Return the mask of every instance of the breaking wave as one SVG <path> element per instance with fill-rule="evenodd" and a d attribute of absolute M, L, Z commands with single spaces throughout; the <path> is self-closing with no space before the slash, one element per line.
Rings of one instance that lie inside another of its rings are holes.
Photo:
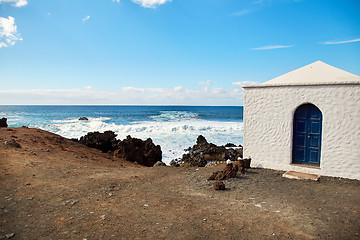
<path fill-rule="evenodd" d="M 188 117 L 185 121 L 182 115 L 181 120 L 171 117 L 172 121 L 168 120 L 164 121 L 145 121 L 128 124 L 116 124 L 110 121 L 111 118 L 102 117 L 98 118 L 91 118 L 87 121 L 81 121 L 75 118 L 71 118 L 63 120 L 54 120 L 49 124 L 32 126 L 39 128 L 55 133 L 68 138 L 79 138 L 90 132 L 98 131 L 102 132 L 110 130 L 116 133 L 118 139 L 123 139 L 130 135 L 133 137 L 143 139 L 152 138 L 154 143 L 161 146 L 163 153 L 163 161 L 168 164 L 173 159 L 181 157 L 185 149 L 193 146 L 196 142 L 198 135 L 203 135 L 208 141 L 219 145 L 223 145 L 229 142 L 237 144 L 242 143 L 242 133 L 243 127 L 242 122 L 221 122 L 196 119 L 196 116 Z"/>
<path fill-rule="evenodd" d="M 181 157 L 184 151 L 195 144 L 198 136 L 203 135 L 208 141 L 218 145 L 224 145 L 227 143 L 242 144 L 243 140 L 242 135 L 243 131 L 242 114 L 243 110 L 242 107 L 209 107 L 187 106 L 0 106 L 0 113 L 8 118 L 8 124 L 13 127 L 18 127 L 25 126 L 43 129 L 60 135 L 69 138 L 79 138 L 90 132 L 96 131 L 101 132 L 109 130 L 114 131 L 117 135 L 117 139 L 123 139 L 130 135 L 133 137 L 143 139 L 151 138 L 155 144 L 160 145 L 163 153 L 163 161 L 168 164 L 173 159 Z M 89 121 L 82 121 L 78 119 L 83 116 L 87 117 Z"/>

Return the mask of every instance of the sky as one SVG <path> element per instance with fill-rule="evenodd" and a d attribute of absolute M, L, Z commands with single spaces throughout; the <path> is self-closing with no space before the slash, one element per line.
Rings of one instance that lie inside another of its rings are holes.
<path fill-rule="evenodd" d="M 81 0 L 0 0 L 0 104 L 75 105 L 243 105 L 243 85 L 258 84 L 319 60 L 360 76 L 360 0 L 354 0 Z"/>

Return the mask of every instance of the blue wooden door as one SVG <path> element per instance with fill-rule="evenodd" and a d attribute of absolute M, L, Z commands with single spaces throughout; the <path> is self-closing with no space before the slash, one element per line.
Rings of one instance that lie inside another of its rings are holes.
<path fill-rule="evenodd" d="M 322 114 L 320 110 L 315 106 L 311 104 L 306 104 L 299 107 L 296 111 L 294 115 L 293 138 L 293 163 L 307 164 L 316 165 L 320 166 L 321 140 L 322 126 Z"/>

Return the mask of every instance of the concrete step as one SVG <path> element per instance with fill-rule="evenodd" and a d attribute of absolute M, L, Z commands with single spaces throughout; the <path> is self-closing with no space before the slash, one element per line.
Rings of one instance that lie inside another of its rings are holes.
<path fill-rule="evenodd" d="M 285 178 L 294 179 L 309 179 L 317 182 L 320 177 L 320 175 L 305 173 L 293 171 L 288 171 L 281 175 Z"/>

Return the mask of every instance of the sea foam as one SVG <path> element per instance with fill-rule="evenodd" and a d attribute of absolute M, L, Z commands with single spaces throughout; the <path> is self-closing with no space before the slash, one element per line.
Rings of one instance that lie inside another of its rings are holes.
<path fill-rule="evenodd" d="M 69 138 L 78 138 L 94 131 L 102 132 L 110 130 L 117 134 L 117 138 L 121 140 L 125 138 L 129 135 L 133 137 L 145 140 L 150 137 L 156 145 L 160 145 L 163 153 L 163 161 L 168 164 L 173 159 L 182 157 L 184 150 L 194 145 L 198 136 L 203 135 L 208 141 L 217 145 L 224 145 L 227 143 L 242 144 L 243 140 L 242 136 L 243 128 L 241 107 L 207 107 L 185 106 L 4 106 L 0 107 L 0 113 L 8 118 L 8 123 L 13 127 L 20 127 L 24 125 L 30 127 L 40 128 L 60 135 Z M 88 121 L 82 121 L 78 119 L 83 116 L 88 117 Z"/>
<path fill-rule="evenodd" d="M 102 132 L 110 130 L 116 133 L 118 139 L 123 139 L 130 135 L 133 137 L 143 139 L 151 138 L 156 145 L 160 145 L 163 153 L 163 161 L 168 165 L 172 159 L 179 158 L 183 155 L 186 149 L 194 145 L 198 136 L 203 135 L 208 141 L 218 145 L 223 145 L 229 142 L 237 144 L 242 143 L 242 133 L 243 127 L 242 122 L 228 122 L 210 121 L 199 119 L 194 115 L 184 119 L 184 115 L 178 118 L 173 115 L 169 116 L 164 115 L 153 121 L 146 121 L 136 122 L 129 124 L 116 124 L 110 121 L 112 119 L 107 117 L 91 118 L 87 121 L 81 121 L 76 118 L 70 118 L 62 120 L 54 120 L 49 124 L 33 126 L 52 132 L 68 138 L 79 138 L 90 132 L 98 131 Z M 169 121 L 164 121 L 165 117 Z"/>

